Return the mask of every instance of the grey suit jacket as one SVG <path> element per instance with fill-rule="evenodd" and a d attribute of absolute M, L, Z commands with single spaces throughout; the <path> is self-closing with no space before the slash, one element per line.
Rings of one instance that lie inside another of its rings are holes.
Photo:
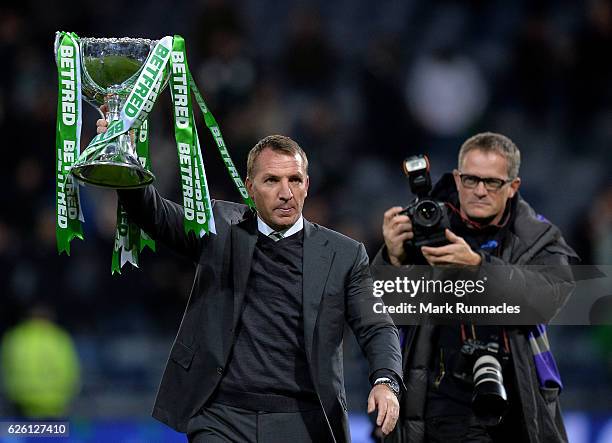
<path fill-rule="evenodd" d="M 197 413 L 211 396 L 223 375 L 232 347 L 244 297 L 257 235 L 256 215 L 245 205 L 221 201 L 214 202 L 213 207 L 217 233 L 200 238 L 191 233 L 186 235 L 183 228 L 183 210 L 181 206 L 162 198 L 152 186 L 142 190 L 120 191 L 119 196 L 130 217 L 151 236 L 191 259 L 196 265 L 196 273 L 190 297 L 160 385 L 152 416 L 181 432 L 185 432 L 189 419 Z M 312 379 L 333 436 L 337 442 L 350 441 L 343 374 L 342 345 L 345 320 L 349 324 L 369 362 L 370 373 L 385 368 L 401 374 L 401 355 L 397 330 L 389 317 L 373 313 L 372 281 L 368 265 L 369 261 L 363 245 L 343 235 L 305 220 L 303 254 L 303 308 L 305 348 Z"/>

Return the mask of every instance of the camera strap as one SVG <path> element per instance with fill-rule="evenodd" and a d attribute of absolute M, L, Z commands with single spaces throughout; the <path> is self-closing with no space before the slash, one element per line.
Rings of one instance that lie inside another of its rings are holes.
<path fill-rule="evenodd" d="M 501 332 L 501 341 L 500 345 L 502 348 L 504 353 L 510 355 L 510 350 L 509 341 L 506 329 L 502 326 L 500 326 Z M 466 330 L 466 325 L 461 322 L 460 326 L 461 340 L 464 344 L 468 338 Z M 471 337 L 474 341 L 478 339 L 476 332 L 476 329 L 474 324 L 470 324 L 471 332 Z"/>

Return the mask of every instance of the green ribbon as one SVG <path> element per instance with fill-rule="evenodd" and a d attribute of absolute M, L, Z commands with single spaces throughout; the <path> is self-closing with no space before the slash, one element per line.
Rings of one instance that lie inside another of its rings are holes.
<path fill-rule="evenodd" d="M 75 238 L 83 239 L 82 217 L 78 184 L 69 173 L 77 157 L 80 150 L 81 118 L 81 70 L 78 37 L 75 33 L 59 32 L 56 37 L 55 46 L 56 60 L 59 81 L 56 138 L 56 236 L 58 253 L 70 254 L 70 242 Z"/>
<path fill-rule="evenodd" d="M 169 83 L 173 106 L 175 134 L 179 162 L 184 213 L 184 225 L 185 233 L 193 232 L 201 237 L 209 232 L 216 232 L 203 162 L 192 108 L 190 83 L 188 79 L 189 70 L 186 56 L 184 38 L 175 34 L 170 61 L 171 74 Z"/>
<path fill-rule="evenodd" d="M 203 114 L 205 123 L 212 135 L 226 168 L 245 204 L 255 210 L 255 205 L 250 197 L 246 188 L 230 156 L 221 133 L 219 125 L 213 115 L 208 108 L 190 72 L 188 72 L 189 83 L 199 106 Z"/>
<path fill-rule="evenodd" d="M 117 273 L 121 274 L 121 269 L 125 263 L 130 262 L 133 266 L 138 267 L 138 246 L 140 230 L 137 226 L 129 222 L 128 215 L 122 205 L 118 203 L 117 210 L 117 226 L 113 251 L 111 270 L 111 274 Z"/>
<path fill-rule="evenodd" d="M 137 141 L 136 150 L 140 161 L 144 168 L 151 172 L 151 163 L 149 147 L 149 121 L 145 120 L 137 132 Z M 154 252 L 156 251 L 155 241 L 146 234 L 144 230 L 140 230 L 140 234 L 139 251 L 142 252 L 146 246 Z"/>
<path fill-rule="evenodd" d="M 139 255 L 145 247 L 149 247 L 152 251 L 156 250 L 155 242 L 142 230 L 134 223 L 129 221 L 128 214 L 121 204 L 118 201 L 117 212 L 117 225 L 113 250 L 111 269 L 111 274 L 117 273 L 121 274 L 121 268 L 128 262 L 136 268 L 139 264 Z M 137 131 L 136 140 L 136 149 L 139 160 L 145 169 L 150 170 L 149 139 L 149 135 L 148 121 L 145 121 Z"/>

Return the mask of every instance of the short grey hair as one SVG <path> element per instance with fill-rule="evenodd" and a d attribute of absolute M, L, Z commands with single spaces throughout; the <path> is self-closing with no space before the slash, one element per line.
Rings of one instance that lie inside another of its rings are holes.
<path fill-rule="evenodd" d="M 509 179 L 515 179 L 518 175 L 520 167 L 521 157 L 518 147 L 507 137 L 501 134 L 490 132 L 483 132 L 475 135 L 466 140 L 461 147 L 458 156 L 458 167 L 460 169 L 466 154 L 471 151 L 476 149 L 486 153 L 493 152 L 500 154 L 507 160 L 507 173 Z"/>
<path fill-rule="evenodd" d="M 297 154 L 301 157 L 303 163 L 304 173 L 307 174 L 308 168 L 308 160 L 305 153 L 297 142 L 286 136 L 280 135 L 270 135 L 260 140 L 248 153 L 247 164 L 247 176 L 252 180 L 255 170 L 255 163 L 258 157 L 264 149 L 268 148 L 278 152 L 293 156 Z"/>

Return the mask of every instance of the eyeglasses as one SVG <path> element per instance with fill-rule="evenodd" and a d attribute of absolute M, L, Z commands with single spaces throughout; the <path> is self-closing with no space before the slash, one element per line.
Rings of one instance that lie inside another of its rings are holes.
<path fill-rule="evenodd" d="M 500 189 L 505 185 L 512 182 L 514 179 L 509 179 L 505 180 L 503 179 L 486 177 L 484 178 L 473 175 L 459 173 L 460 180 L 463 186 L 470 189 L 477 187 L 481 181 L 484 185 L 486 190 L 491 191 L 496 191 Z"/>

